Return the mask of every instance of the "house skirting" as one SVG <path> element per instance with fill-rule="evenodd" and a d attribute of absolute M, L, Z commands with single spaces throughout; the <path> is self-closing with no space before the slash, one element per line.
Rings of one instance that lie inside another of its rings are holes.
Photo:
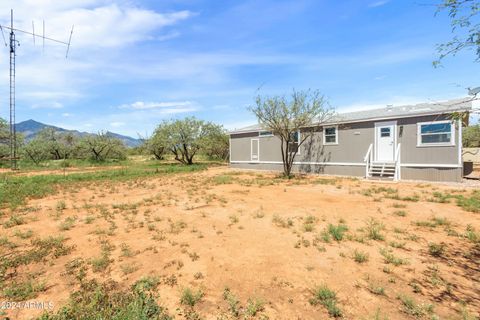
<path fill-rule="evenodd" d="M 403 164 L 401 170 L 401 180 L 435 181 L 461 182 L 463 173 L 462 167 L 451 165 L 440 165 L 436 167 L 432 165 L 431 167 L 425 164 L 418 164 L 410 166 Z M 292 172 L 333 175 L 344 176 L 365 177 L 365 164 L 361 163 L 328 163 L 323 164 L 315 163 L 297 163 L 293 165 Z M 230 167 L 234 168 L 273 171 L 283 171 L 283 164 L 280 162 L 236 162 L 234 161 L 230 163 Z"/>

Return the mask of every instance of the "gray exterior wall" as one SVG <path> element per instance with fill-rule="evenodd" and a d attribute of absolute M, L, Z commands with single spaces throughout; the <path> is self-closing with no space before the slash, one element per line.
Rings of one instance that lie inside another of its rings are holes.
<path fill-rule="evenodd" d="M 299 163 L 294 169 L 307 172 L 354 176 L 365 176 L 365 170 L 364 157 L 370 145 L 375 143 L 375 123 L 384 121 L 368 121 L 355 123 L 342 124 L 338 125 L 338 145 L 323 145 L 323 128 L 318 128 L 310 139 L 304 142 L 294 160 Z M 417 146 L 417 123 L 442 120 L 446 120 L 446 116 L 437 115 L 397 119 L 396 143 L 401 143 L 401 179 L 444 181 L 460 181 L 462 177 L 462 171 L 459 167 L 459 158 L 460 138 L 458 123 L 455 124 L 455 146 L 435 146 L 423 147 Z M 232 134 L 230 141 L 232 167 L 243 167 L 256 168 L 264 170 L 282 170 L 280 146 L 280 139 L 276 137 L 259 137 L 258 131 L 253 133 Z M 249 164 L 251 149 L 251 139 L 259 139 L 259 163 Z"/>
<path fill-rule="evenodd" d="M 443 181 L 462 182 L 462 168 L 421 168 L 403 167 L 401 170 L 401 180 L 408 180 L 433 181 Z M 296 172 L 344 176 L 355 177 L 365 177 L 365 166 L 353 166 L 321 165 L 294 165 L 293 171 Z M 273 171 L 282 171 L 283 167 L 282 164 L 260 163 L 233 163 L 229 166 L 233 168 L 242 169 Z"/>

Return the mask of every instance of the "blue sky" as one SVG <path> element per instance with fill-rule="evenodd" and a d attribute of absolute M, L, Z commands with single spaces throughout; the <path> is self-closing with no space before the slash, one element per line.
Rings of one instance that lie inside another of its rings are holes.
<path fill-rule="evenodd" d="M 15 10 L 17 26 L 31 31 L 34 20 L 37 32 L 45 18 L 47 35 L 67 41 L 72 23 L 75 27 L 69 59 L 64 59 L 65 48 L 55 44 L 47 44 L 45 51 L 29 37 L 18 35 L 22 46 L 18 49 L 17 70 L 17 121 L 32 119 L 58 126 L 92 132 L 108 130 L 133 136 L 148 136 L 162 119 L 179 118 L 191 115 L 219 123 L 230 129 L 241 127 L 257 121 L 245 108 L 253 103 L 258 87 L 261 94 L 288 94 L 293 89 L 319 89 L 339 112 L 384 106 L 451 99 L 466 96 L 466 87 L 479 86 L 480 63 L 475 63 L 472 51 L 445 60 L 442 68 L 432 68 L 432 62 L 436 57 L 435 45 L 451 38 L 449 22 L 445 14 L 435 16 L 434 1 L 402 0 L 252 0 L 248 1 L 166 0 L 130 0 L 120 1 L 98 0 L 2 0 L 0 7 L 0 22 L 7 23 L 10 7 Z M 4 48 L 0 53 L 0 117 L 8 117 L 8 51 Z"/>

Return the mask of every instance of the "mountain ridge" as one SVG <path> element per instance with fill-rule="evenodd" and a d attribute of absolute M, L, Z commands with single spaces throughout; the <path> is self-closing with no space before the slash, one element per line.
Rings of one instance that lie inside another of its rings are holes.
<path fill-rule="evenodd" d="M 55 126 L 36 121 L 31 119 L 14 124 L 16 131 L 23 134 L 27 142 L 35 138 L 40 131 L 46 128 L 51 128 L 58 132 L 72 133 L 74 135 L 78 137 L 83 137 L 87 135 L 96 135 L 93 133 L 84 132 L 76 130 L 70 130 Z M 131 137 L 108 131 L 106 131 L 106 134 L 111 137 L 121 140 L 127 147 L 134 147 L 138 146 L 142 143 L 141 139 L 136 139 Z"/>

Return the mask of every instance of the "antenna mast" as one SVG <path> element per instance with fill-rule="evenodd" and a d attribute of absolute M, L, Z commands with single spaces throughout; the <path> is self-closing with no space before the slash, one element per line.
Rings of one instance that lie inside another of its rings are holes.
<path fill-rule="evenodd" d="M 18 147 L 17 144 L 16 125 L 15 127 L 16 119 L 16 100 L 15 102 L 16 94 L 15 90 L 16 72 L 16 48 L 21 45 L 16 39 L 15 31 L 32 35 L 34 44 L 34 46 L 36 37 L 42 38 L 42 51 L 44 50 L 45 40 L 56 42 L 67 46 L 66 59 L 70 49 L 73 30 L 73 25 L 71 30 L 68 42 L 60 41 L 55 39 L 49 38 L 45 36 L 45 21 L 43 21 L 43 35 L 41 36 L 35 34 L 34 23 L 32 20 L 32 32 L 30 32 L 14 28 L 13 8 L 11 11 L 11 16 L 10 27 L 6 26 L 0 25 L 0 30 L 5 41 L 5 37 L 3 33 L 3 29 L 9 29 L 10 31 L 9 45 L 5 42 L 5 46 L 9 47 L 10 59 L 10 71 L 9 76 L 10 84 L 9 107 L 10 107 L 9 130 L 10 162 L 12 170 L 17 170 L 17 162 L 18 158 L 17 151 Z"/>
<path fill-rule="evenodd" d="M 9 98 L 10 114 L 10 159 L 12 171 L 17 169 L 17 144 L 15 122 L 16 124 L 15 115 L 15 76 L 16 70 L 15 66 L 16 50 L 16 46 L 19 44 L 17 40 L 16 42 L 13 23 L 13 10 L 11 10 L 10 47 L 10 71 L 9 75 L 10 83 L 10 94 Z"/>

